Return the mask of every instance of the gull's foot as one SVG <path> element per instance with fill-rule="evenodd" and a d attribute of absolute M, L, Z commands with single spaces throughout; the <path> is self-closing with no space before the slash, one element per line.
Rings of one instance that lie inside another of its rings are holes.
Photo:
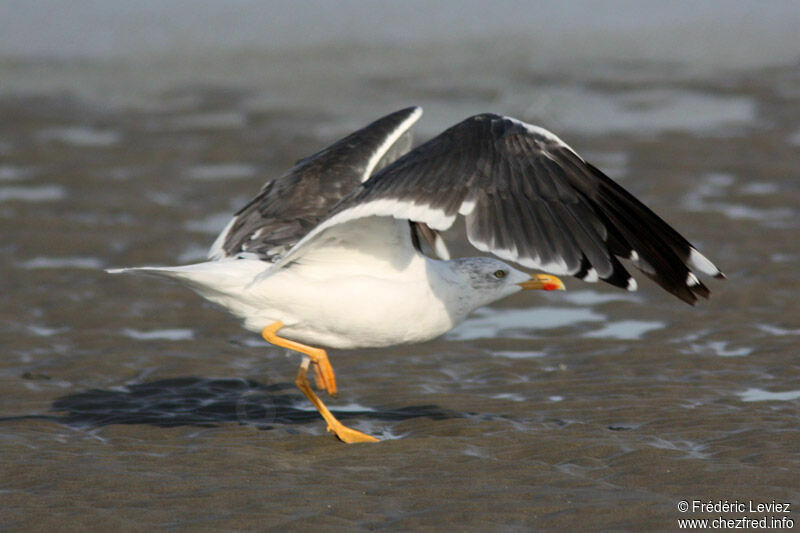
<path fill-rule="evenodd" d="M 380 442 L 380 439 L 354 429 L 345 426 L 340 423 L 338 426 L 334 427 L 330 425 L 328 427 L 328 431 L 333 432 L 341 441 L 349 444 L 354 443 Z"/>

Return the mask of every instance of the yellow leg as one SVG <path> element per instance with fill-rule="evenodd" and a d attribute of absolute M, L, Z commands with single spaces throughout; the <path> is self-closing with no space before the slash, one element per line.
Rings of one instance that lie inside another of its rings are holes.
<path fill-rule="evenodd" d="M 327 430 L 333 432 L 341 440 L 346 443 L 379 442 L 379 439 L 345 426 L 337 419 L 332 414 L 311 388 L 307 378 L 307 373 L 310 362 L 309 358 L 304 356 L 296 380 L 296 384 L 317 409 L 328 425 Z"/>
<path fill-rule="evenodd" d="M 278 321 L 262 329 L 262 336 L 269 343 L 282 347 L 294 350 L 307 355 L 310 359 L 314 366 L 315 380 L 318 389 L 327 391 L 334 399 L 337 395 L 337 388 L 335 376 L 332 366 L 325 350 L 309 346 L 277 336 L 277 331 L 284 326 L 283 322 Z"/>
<path fill-rule="evenodd" d="M 335 375 L 325 350 L 309 346 L 277 336 L 277 331 L 285 325 L 280 320 L 262 329 L 262 335 L 266 341 L 272 344 L 297 351 L 305 355 L 298 372 L 296 384 L 317 409 L 328 425 L 328 431 L 334 432 L 339 439 L 346 443 L 379 442 L 379 439 L 345 426 L 336 419 L 312 389 L 307 378 L 307 374 L 310 364 L 314 363 L 314 368 L 317 388 L 328 391 L 334 398 L 337 393 Z"/>

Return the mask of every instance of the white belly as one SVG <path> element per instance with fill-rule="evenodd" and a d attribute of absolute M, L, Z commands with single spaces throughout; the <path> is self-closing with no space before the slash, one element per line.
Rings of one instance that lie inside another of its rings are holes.
<path fill-rule="evenodd" d="M 286 325 L 277 334 L 310 345 L 344 349 L 375 347 L 426 341 L 449 331 L 462 317 L 454 317 L 439 297 L 431 291 L 429 281 L 423 276 L 408 276 L 401 279 L 388 280 L 362 275 L 325 280 L 310 279 L 290 268 L 266 279 L 250 289 L 263 298 L 259 311 L 245 316 L 245 327 L 257 331 L 279 319 Z"/>

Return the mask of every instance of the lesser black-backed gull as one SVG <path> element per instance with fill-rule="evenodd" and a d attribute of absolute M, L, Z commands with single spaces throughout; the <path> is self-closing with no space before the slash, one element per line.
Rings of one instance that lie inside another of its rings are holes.
<path fill-rule="evenodd" d="M 145 272 L 175 278 L 243 320 L 245 328 L 261 333 L 268 342 L 304 353 L 296 383 L 328 423 L 328 429 L 345 442 L 377 441 L 374 437 L 344 426 L 332 415 L 312 389 L 305 375 L 312 364 L 318 388 L 337 395 L 335 376 L 324 348 L 353 349 L 421 342 L 440 336 L 465 319 L 471 311 L 525 289 L 564 289 L 562 281 L 551 274 L 527 274 L 498 259 L 483 257 L 451 258 L 438 232 L 450 228 L 458 216 L 465 218 L 467 239 L 475 248 L 521 266 L 591 282 L 600 280 L 633 291 L 638 285 L 619 260 L 624 259 L 678 298 L 691 304 L 711 293 L 696 274 L 724 277 L 720 271 L 673 228 L 548 130 L 493 113 L 472 116 L 411 151 L 409 128 L 421 117 L 421 108 L 411 107 L 385 116 L 315 154 L 297 162 L 287 173 L 266 183 L 257 196 L 236 214 L 211 247 L 208 261 L 187 266 L 120 269 L 112 272 Z"/>

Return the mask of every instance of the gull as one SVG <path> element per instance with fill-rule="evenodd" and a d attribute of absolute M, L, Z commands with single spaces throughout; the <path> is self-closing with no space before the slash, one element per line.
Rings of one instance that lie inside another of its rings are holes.
<path fill-rule="evenodd" d="M 565 284 L 555 275 L 570 275 L 587 282 L 603 281 L 626 290 L 636 290 L 637 283 L 620 261 L 625 260 L 670 293 L 690 304 L 711 293 L 696 274 L 725 278 L 718 268 L 665 221 L 548 130 L 505 116 L 488 113 L 472 116 L 411 150 L 410 128 L 422 115 L 421 107 L 411 107 L 388 114 L 299 162 L 281 176 L 267 181 L 258 194 L 236 213 L 212 245 L 206 262 L 182 266 L 113 269 L 108 272 L 142 272 L 175 279 L 242 320 L 245 328 L 261 334 L 268 343 L 304 354 L 295 382 L 328 424 L 326 428 L 346 443 L 373 442 L 379 439 L 341 424 L 313 390 L 306 374 L 313 367 L 316 387 L 335 397 L 339 389 L 326 349 L 375 348 L 427 341 L 448 332 L 475 310 L 523 290 L 563 290 Z M 494 256 L 452 258 L 440 232 L 449 229 L 458 218 L 464 219 L 467 241 L 477 250 Z M 522 268 L 543 271 L 547 274 L 528 274 Z"/>

